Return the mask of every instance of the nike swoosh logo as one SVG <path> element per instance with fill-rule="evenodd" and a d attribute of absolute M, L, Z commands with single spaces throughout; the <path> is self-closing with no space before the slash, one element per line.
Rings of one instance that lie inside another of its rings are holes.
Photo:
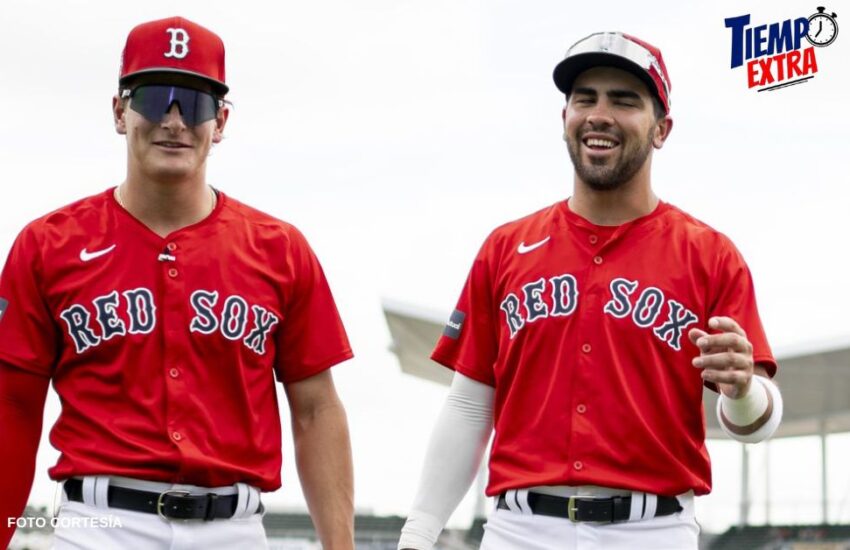
<path fill-rule="evenodd" d="M 545 244 L 551 238 L 548 235 L 546 238 L 530 245 L 525 245 L 525 243 L 521 242 L 516 251 L 520 254 L 525 254 L 534 250 Z"/>
<path fill-rule="evenodd" d="M 88 252 L 85 248 L 80 252 L 80 261 L 87 262 L 102 256 L 111 252 L 117 246 L 114 244 L 107 248 L 97 251 L 92 252 Z"/>

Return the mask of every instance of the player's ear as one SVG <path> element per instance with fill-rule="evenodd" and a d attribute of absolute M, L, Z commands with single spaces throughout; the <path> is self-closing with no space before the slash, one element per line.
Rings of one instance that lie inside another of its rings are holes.
<path fill-rule="evenodd" d="M 224 138 L 223 131 L 229 116 L 230 109 L 226 103 L 224 106 L 219 109 L 215 120 L 216 126 L 213 135 L 213 143 L 220 143 Z"/>
<path fill-rule="evenodd" d="M 112 107 L 114 123 L 116 132 L 121 135 L 126 135 L 126 124 L 125 119 L 126 103 L 118 94 L 112 97 Z"/>
<path fill-rule="evenodd" d="M 657 149 L 661 149 L 663 145 L 671 133 L 673 125 L 673 120 L 668 114 L 666 116 L 656 121 L 653 139 L 653 146 Z"/>
<path fill-rule="evenodd" d="M 563 132 L 562 137 L 565 142 L 567 141 L 566 122 L 566 104 L 562 109 L 561 115 L 562 119 Z"/>

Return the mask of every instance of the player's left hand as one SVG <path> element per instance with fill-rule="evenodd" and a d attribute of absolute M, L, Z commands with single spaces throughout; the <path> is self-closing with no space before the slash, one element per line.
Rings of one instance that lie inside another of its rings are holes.
<path fill-rule="evenodd" d="M 720 391 L 729 398 L 737 399 L 746 395 L 749 390 L 754 370 L 753 348 L 744 331 L 733 318 L 719 316 L 709 318 L 708 327 L 721 332 L 713 334 L 694 328 L 687 333 L 690 341 L 700 349 L 700 356 L 694 358 L 692 362 L 695 367 L 703 369 L 702 374 L 703 380 L 715 383 Z"/>

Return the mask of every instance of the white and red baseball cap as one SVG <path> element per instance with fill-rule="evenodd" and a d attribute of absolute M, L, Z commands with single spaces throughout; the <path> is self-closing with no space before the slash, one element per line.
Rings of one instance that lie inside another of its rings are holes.
<path fill-rule="evenodd" d="M 141 74 L 161 72 L 172 73 L 182 73 L 201 78 L 209 82 L 217 93 L 224 95 L 229 89 L 225 82 L 225 55 L 224 44 L 220 37 L 205 27 L 181 17 L 172 17 L 140 24 L 130 31 L 122 54 L 121 65 L 119 73 L 119 85 L 124 85 L 134 77 Z"/>
<path fill-rule="evenodd" d="M 666 113 L 670 112 L 670 100 L 671 82 L 660 50 L 654 46 L 633 36 L 618 32 L 598 32 L 590 35 L 578 41 L 569 48 L 564 59 L 556 67 L 553 74 L 554 81 L 559 90 L 568 96 L 571 91 L 573 82 L 580 73 L 595 66 L 610 66 L 626 70 L 642 80 L 660 101 Z"/>

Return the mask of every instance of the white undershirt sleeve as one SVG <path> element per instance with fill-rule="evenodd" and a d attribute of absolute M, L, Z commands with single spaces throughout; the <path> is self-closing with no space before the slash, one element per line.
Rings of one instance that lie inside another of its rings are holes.
<path fill-rule="evenodd" d="M 493 427 L 493 404 L 494 388 L 474 380 L 459 373 L 455 373 L 448 396 L 435 425 L 428 447 L 417 493 L 411 511 L 403 528 L 398 549 L 431 550 L 445 524 L 468 490 L 474 480 Z"/>

